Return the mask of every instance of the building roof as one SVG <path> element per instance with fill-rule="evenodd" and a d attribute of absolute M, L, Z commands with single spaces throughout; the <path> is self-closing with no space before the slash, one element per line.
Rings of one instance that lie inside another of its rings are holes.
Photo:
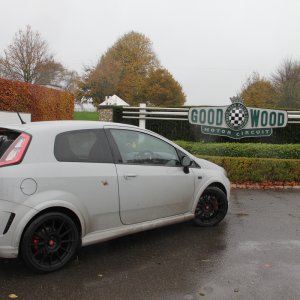
<path fill-rule="evenodd" d="M 116 95 L 112 95 L 114 96 L 104 97 L 106 98 L 104 102 L 100 103 L 100 106 L 110 105 L 123 106 L 129 106 L 129 104 L 127 103 L 122 99 Z"/>

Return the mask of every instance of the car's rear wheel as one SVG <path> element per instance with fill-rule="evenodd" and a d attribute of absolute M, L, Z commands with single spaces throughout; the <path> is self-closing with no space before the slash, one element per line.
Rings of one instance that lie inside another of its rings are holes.
<path fill-rule="evenodd" d="M 195 213 L 194 223 L 198 226 L 207 227 L 216 225 L 223 220 L 227 213 L 228 207 L 228 203 L 226 195 L 220 188 L 216 187 L 208 187 L 203 193 L 200 198 L 197 205 Z"/>
<path fill-rule="evenodd" d="M 72 259 L 77 250 L 79 243 L 79 235 L 78 230 L 73 220 L 68 216 L 62 213 L 56 212 L 49 212 L 38 217 L 29 224 L 24 233 L 21 242 L 20 249 L 23 260 L 32 270 L 39 272 L 49 272 L 57 270 L 61 268 Z"/>

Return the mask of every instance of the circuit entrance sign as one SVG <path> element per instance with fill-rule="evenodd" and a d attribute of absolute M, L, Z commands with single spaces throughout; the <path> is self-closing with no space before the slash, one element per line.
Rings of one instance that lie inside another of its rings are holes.
<path fill-rule="evenodd" d="M 235 102 L 228 106 L 216 107 L 193 107 L 189 109 L 189 123 L 201 126 L 201 132 L 205 134 L 225 136 L 235 139 L 239 139 L 249 137 L 259 137 L 270 136 L 273 132 L 272 128 L 282 128 L 287 125 L 288 117 L 287 111 L 247 107 L 241 102 Z"/>

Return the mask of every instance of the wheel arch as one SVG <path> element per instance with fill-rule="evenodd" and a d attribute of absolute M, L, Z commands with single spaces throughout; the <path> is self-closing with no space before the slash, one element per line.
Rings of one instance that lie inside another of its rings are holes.
<path fill-rule="evenodd" d="M 200 198 L 207 188 L 211 187 L 215 187 L 219 188 L 222 192 L 224 192 L 228 200 L 229 200 L 230 194 L 230 184 L 228 180 L 228 184 L 227 186 L 227 182 L 223 182 L 222 180 L 217 180 L 212 178 L 210 181 L 204 183 L 201 187 L 197 192 L 195 196 L 193 206 L 191 212 L 195 212 L 197 204 Z"/>
<path fill-rule="evenodd" d="M 18 253 L 20 254 L 20 246 L 25 232 L 29 225 L 36 219 L 42 215 L 43 215 L 50 212 L 59 212 L 64 214 L 71 218 L 74 222 L 78 230 L 78 232 L 80 239 L 80 244 L 81 246 L 83 228 L 82 227 L 81 221 L 77 214 L 75 212 L 68 208 L 60 206 L 52 206 L 54 207 L 49 207 L 44 209 L 40 211 L 28 220 L 25 226 L 22 231 L 19 241 L 18 249 L 19 249 Z"/>
<path fill-rule="evenodd" d="M 227 193 L 227 191 L 225 187 L 222 183 L 218 182 L 214 182 L 212 183 L 205 188 L 203 192 L 208 188 L 211 187 L 216 187 L 220 189 L 225 193 L 226 197 L 228 196 Z"/>
<path fill-rule="evenodd" d="M 212 183 L 206 187 L 201 196 L 197 205 L 195 213 L 194 224 L 198 226 L 205 227 L 215 226 L 221 222 L 225 217 L 227 213 L 228 209 L 228 202 L 226 190 L 224 186 L 218 184 Z"/>

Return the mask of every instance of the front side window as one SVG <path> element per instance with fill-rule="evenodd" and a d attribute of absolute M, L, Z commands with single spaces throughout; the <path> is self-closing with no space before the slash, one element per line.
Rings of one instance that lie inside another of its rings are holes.
<path fill-rule="evenodd" d="M 120 153 L 123 163 L 130 164 L 162 165 L 169 166 L 179 166 L 180 162 L 175 148 L 171 145 L 162 140 L 147 134 L 135 131 L 128 130 L 124 130 L 112 129 L 111 133 Z"/>
<path fill-rule="evenodd" d="M 55 140 L 54 150 L 54 154 L 57 160 L 63 162 L 81 162 L 108 163 L 112 162 L 112 158 L 105 134 L 103 130 L 78 130 L 76 131 L 70 131 L 62 133 L 57 136 Z"/>

